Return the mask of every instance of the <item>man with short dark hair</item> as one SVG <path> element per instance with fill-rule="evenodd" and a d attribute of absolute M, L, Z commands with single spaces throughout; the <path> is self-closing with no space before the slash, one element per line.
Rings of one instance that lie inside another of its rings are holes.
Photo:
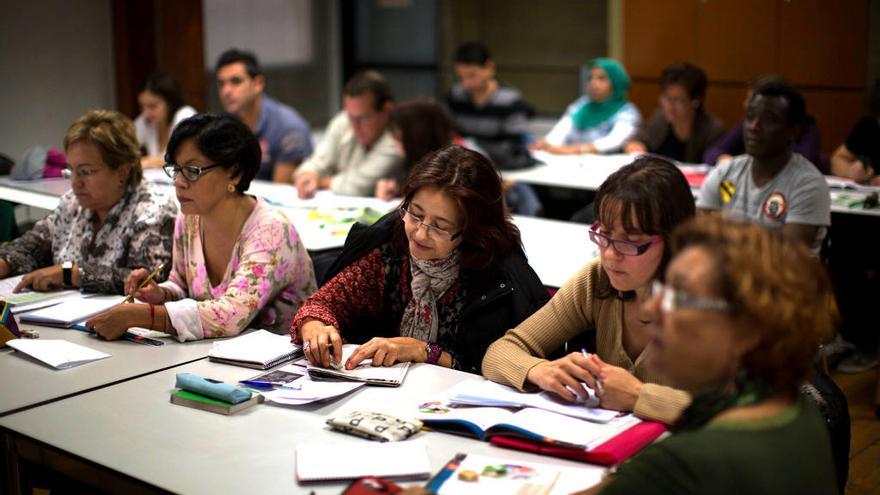
<path fill-rule="evenodd" d="M 523 101 L 520 91 L 499 83 L 495 74 L 495 63 L 486 47 L 479 42 L 468 42 L 458 47 L 454 59 L 454 71 L 459 81 L 449 92 L 446 99 L 457 132 L 465 138 L 474 140 L 476 144 L 494 163 L 498 169 L 514 169 L 532 166 L 534 162 L 527 148 L 529 137 L 528 121 L 534 111 Z M 524 184 L 516 184 L 506 194 L 509 205 L 517 213 L 536 216 L 541 210 L 541 204 L 531 186 Z"/>
<path fill-rule="evenodd" d="M 235 115 L 252 130 L 258 139 L 262 150 L 262 162 L 256 179 L 288 182 L 291 175 L 298 165 L 312 153 L 310 129 L 304 119 L 292 108 L 275 100 L 264 94 L 265 78 L 256 58 L 252 53 L 235 49 L 230 49 L 223 53 L 218 60 L 215 72 L 220 100 L 225 110 Z"/>
<path fill-rule="evenodd" d="M 329 123 L 324 137 L 317 150 L 293 175 L 294 183 L 301 198 L 310 198 L 320 189 L 328 189 L 340 195 L 371 196 L 375 194 L 376 183 L 381 179 L 397 177 L 402 174 L 403 158 L 398 152 L 388 127 L 390 113 L 393 106 L 393 99 L 390 87 L 382 76 L 376 71 L 368 70 L 351 77 L 343 91 L 343 111 L 337 114 Z"/>
<path fill-rule="evenodd" d="M 703 209 L 720 209 L 733 211 L 770 228 L 780 228 L 784 235 L 801 240 L 817 254 L 830 224 L 830 195 L 825 179 L 815 166 L 802 156 L 792 151 L 796 126 L 803 122 L 806 112 L 805 102 L 800 93 L 785 82 L 771 82 L 759 87 L 749 101 L 745 123 L 745 146 L 747 154 L 738 156 L 718 166 L 710 173 L 701 189 L 697 207 Z"/>

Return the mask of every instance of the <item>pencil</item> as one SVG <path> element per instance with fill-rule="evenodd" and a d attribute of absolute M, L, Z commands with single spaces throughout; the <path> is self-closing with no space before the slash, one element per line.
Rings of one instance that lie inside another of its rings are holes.
<path fill-rule="evenodd" d="M 134 298 L 134 294 L 139 290 L 146 286 L 164 267 L 164 263 L 160 263 L 148 276 L 138 287 L 138 288 L 127 296 L 126 297 L 123 302 L 125 303 L 129 303 L 133 302 Z"/>

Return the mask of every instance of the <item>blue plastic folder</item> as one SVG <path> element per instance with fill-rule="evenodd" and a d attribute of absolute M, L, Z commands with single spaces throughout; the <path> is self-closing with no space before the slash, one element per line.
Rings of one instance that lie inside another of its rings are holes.
<path fill-rule="evenodd" d="M 252 393 L 249 391 L 230 384 L 219 382 L 215 382 L 191 373 L 178 373 L 176 376 L 176 387 L 200 395 L 232 404 L 238 404 L 251 398 Z"/>

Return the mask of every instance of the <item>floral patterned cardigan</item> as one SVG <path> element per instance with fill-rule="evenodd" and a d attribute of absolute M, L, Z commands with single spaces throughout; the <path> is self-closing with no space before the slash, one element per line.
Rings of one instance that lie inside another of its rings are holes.
<path fill-rule="evenodd" d="M 207 274 L 199 225 L 199 215 L 179 214 L 175 223 L 173 249 L 173 266 L 168 280 L 160 285 L 172 292 L 174 300 L 165 303 L 166 310 L 180 341 L 237 335 L 250 325 L 283 334 L 289 329 L 292 319 L 300 306 L 317 289 L 312 263 L 293 225 L 284 214 L 260 199 L 243 225 L 222 280 L 216 286 L 212 286 Z"/>

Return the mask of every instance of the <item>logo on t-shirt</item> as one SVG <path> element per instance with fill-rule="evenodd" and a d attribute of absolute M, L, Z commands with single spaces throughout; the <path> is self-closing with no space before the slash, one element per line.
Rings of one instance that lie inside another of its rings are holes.
<path fill-rule="evenodd" d="M 734 183 L 730 179 L 726 179 L 720 184 L 719 189 L 720 195 L 723 202 L 725 204 L 729 203 L 733 197 L 736 188 Z"/>
<path fill-rule="evenodd" d="M 762 209 L 765 216 L 773 220 L 778 220 L 785 214 L 787 207 L 787 202 L 784 194 L 780 192 L 773 192 L 768 196 L 763 205 Z"/>

